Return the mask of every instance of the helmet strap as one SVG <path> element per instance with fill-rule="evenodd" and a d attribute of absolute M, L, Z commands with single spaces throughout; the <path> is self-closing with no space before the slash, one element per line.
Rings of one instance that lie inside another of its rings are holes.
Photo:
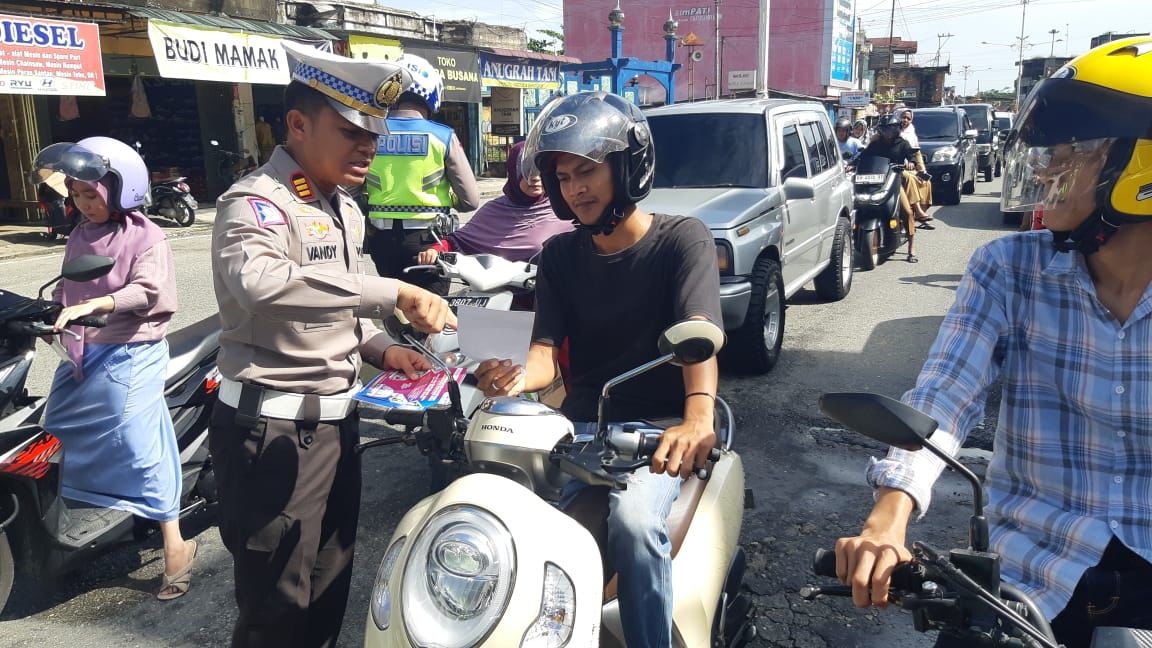
<path fill-rule="evenodd" d="M 1085 256 L 1090 256 L 1099 250 L 1119 230 L 1119 225 L 1108 222 L 1100 210 L 1097 210 L 1082 223 L 1071 231 L 1053 231 L 1054 245 L 1058 252 L 1067 252 L 1078 251 Z"/>
<path fill-rule="evenodd" d="M 609 235 L 613 233 L 615 229 L 628 215 L 626 211 L 630 204 L 621 205 L 614 201 L 601 215 L 597 221 L 591 225 L 587 225 L 576 219 L 573 220 L 574 226 L 578 229 L 588 231 L 595 235 Z"/>

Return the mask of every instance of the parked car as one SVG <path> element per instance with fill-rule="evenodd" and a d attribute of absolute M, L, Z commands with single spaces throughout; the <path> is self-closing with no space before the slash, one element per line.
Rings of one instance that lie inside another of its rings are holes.
<path fill-rule="evenodd" d="M 933 178 L 933 195 L 936 201 L 945 205 L 958 205 L 962 194 L 974 193 L 978 163 L 976 139 L 979 133 L 973 127 L 964 109 L 949 106 L 944 107 L 913 110 L 918 139 L 928 172 Z"/>
<path fill-rule="evenodd" d="M 840 161 L 839 150 L 825 108 L 817 103 L 788 100 L 742 99 L 691 103 L 660 107 L 648 112 L 656 153 L 654 189 L 642 206 L 647 211 L 698 217 L 710 228 L 716 241 L 723 320 L 730 337 L 722 361 L 730 368 L 752 374 L 770 371 L 779 358 L 785 325 L 785 300 L 812 281 L 823 300 L 840 300 L 850 291 L 853 268 L 853 190 Z"/>
<path fill-rule="evenodd" d="M 994 117 L 994 107 L 990 104 L 966 104 L 957 106 L 966 111 L 973 126 L 977 131 L 976 145 L 979 162 L 979 170 L 984 176 L 984 181 L 989 182 L 995 177 L 1000 177 L 1002 172 L 1003 153 L 998 131 L 993 127 Z"/>

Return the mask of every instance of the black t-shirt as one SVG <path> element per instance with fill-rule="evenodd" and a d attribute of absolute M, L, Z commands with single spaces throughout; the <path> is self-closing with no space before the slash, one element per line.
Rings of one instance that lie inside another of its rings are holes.
<path fill-rule="evenodd" d="M 915 161 L 915 152 L 907 141 L 901 137 L 898 137 L 891 142 L 886 142 L 881 138 L 876 139 L 865 148 L 862 155 L 873 155 L 888 158 L 893 164 L 900 164 L 909 161 Z"/>
<path fill-rule="evenodd" d="M 629 249 L 605 256 L 595 251 L 590 232 L 578 230 L 553 237 L 545 246 L 539 264 L 533 339 L 559 347 L 565 338 L 569 341 L 571 374 L 561 411 L 573 421 L 596 421 L 598 397 L 607 380 L 660 356 L 657 345 L 660 334 L 674 323 L 699 315 L 720 325 L 719 279 L 714 239 L 698 219 L 654 214 L 650 230 Z M 684 398 L 683 368 L 668 364 L 614 388 L 606 416 L 615 421 L 683 416 Z"/>

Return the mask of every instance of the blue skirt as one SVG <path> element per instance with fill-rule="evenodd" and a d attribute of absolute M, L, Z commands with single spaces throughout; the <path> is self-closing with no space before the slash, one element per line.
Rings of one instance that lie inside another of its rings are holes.
<path fill-rule="evenodd" d="M 164 386 L 168 355 L 167 341 L 121 344 L 90 344 L 85 347 L 82 381 L 74 378 L 71 365 L 65 361 L 58 366 L 46 407 L 44 428 L 61 441 L 64 449 L 62 493 L 65 497 L 103 507 L 127 511 L 150 520 L 165 521 L 178 519 L 181 492 L 181 464 L 176 436 L 164 396 Z"/>

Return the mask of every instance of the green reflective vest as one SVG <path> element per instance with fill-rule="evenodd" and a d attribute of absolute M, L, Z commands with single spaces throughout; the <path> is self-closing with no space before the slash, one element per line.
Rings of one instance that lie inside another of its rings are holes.
<path fill-rule="evenodd" d="M 376 156 L 371 164 L 365 183 L 370 219 L 431 219 L 442 213 L 448 213 L 454 202 L 451 186 L 445 173 L 445 163 L 453 132 L 450 127 L 427 120 L 408 118 L 388 118 L 387 123 L 390 133 L 379 137 Z"/>

